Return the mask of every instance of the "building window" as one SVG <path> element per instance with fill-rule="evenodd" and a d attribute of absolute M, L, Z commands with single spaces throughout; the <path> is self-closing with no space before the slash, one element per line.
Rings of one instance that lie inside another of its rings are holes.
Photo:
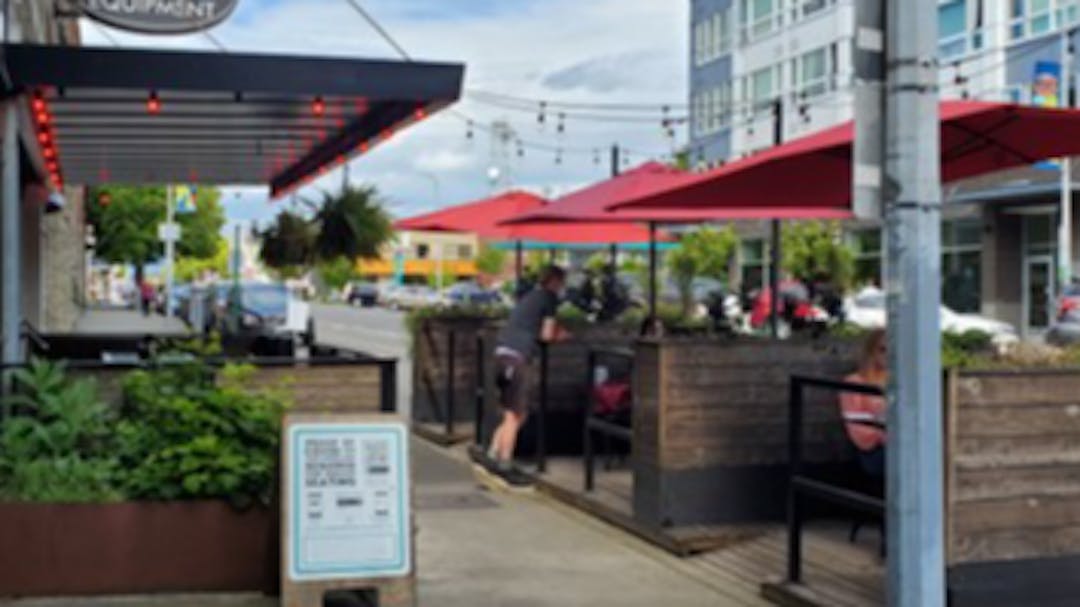
<path fill-rule="evenodd" d="M 430 254 L 430 246 L 427 244 L 418 244 L 416 250 L 417 259 L 427 259 Z"/>
<path fill-rule="evenodd" d="M 740 248 L 740 262 L 742 281 L 741 289 L 745 292 L 765 286 L 766 265 L 765 246 L 763 239 L 749 239 L 742 241 Z"/>
<path fill-rule="evenodd" d="M 713 17 L 713 24 L 714 48 L 715 52 L 714 59 L 729 53 L 732 47 L 731 32 L 731 7 L 715 13 Z"/>
<path fill-rule="evenodd" d="M 1012 0 L 1011 14 L 1010 35 L 1013 40 L 1049 33 L 1054 30 L 1077 22 L 1080 17 L 1080 3 L 1075 0 Z"/>
<path fill-rule="evenodd" d="M 981 268 L 982 224 L 980 219 L 945 221 L 942 225 L 942 303 L 957 312 L 966 313 L 979 312 L 981 307 Z"/>
<path fill-rule="evenodd" d="M 458 245 L 457 250 L 458 259 L 463 260 L 467 260 L 472 259 L 473 255 L 471 245 Z"/>
<path fill-rule="evenodd" d="M 750 77 L 750 83 L 751 101 L 754 107 L 757 108 L 770 104 L 775 97 L 773 77 L 774 68 L 771 66 L 754 71 Z"/>
<path fill-rule="evenodd" d="M 826 46 L 803 54 L 797 62 L 798 80 L 796 88 L 801 97 L 806 98 L 819 96 L 827 92 L 829 85 L 828 55 Z"/>
<path fill-rule="evenodd" d="M 855 256 L 855 282 L 856 286 L 880 285 L 882 273 L 882 231 L 876 228 L 853 231 L 850 236 L 850 240 Z"/>
<path fill-rule="evenodd" d="M 741 5 L 742 27 L 745 40 L 752 40 L 771 32 L 777 24 L 779 13 L 776 9 L 777 0 L 743 0 Z"/>
<path fill-rule="evenodd" d="M 951 57 L 963 54 L 966 50 L 967 30 L 966 16 L 967 9 L 965 0 L 948 0 L 938 6 L 939 36 L 939 52 L 942 57 Z"/>

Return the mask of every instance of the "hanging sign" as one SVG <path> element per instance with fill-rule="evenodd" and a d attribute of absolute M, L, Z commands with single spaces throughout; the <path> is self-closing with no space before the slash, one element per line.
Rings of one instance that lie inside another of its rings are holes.
<path fill-rule="evenodd" d="M 385 578 L 405 576 L 411 572 L 411 520 L 409 500 L 408 433 L 402 423 L 354 423 L 330 421 L 326 423 L 287 423 L 287 464 L 286 521 L 287 579 L 298 582 L 325 580 Z"/>
<path fill-rule="evenodd" d="M 209 29 L 225 20 L 235 9 L 240 0 L 80 0 L 80 4 L 85 16 L 117 28 L 148 34 L 174 34 L 189 33 Z"/>

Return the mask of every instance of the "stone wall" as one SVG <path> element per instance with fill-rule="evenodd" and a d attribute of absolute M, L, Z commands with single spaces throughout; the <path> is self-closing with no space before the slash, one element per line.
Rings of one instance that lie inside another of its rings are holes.
<path fill-rule="evenodd" d="M 60 212 L 45 215 L 43 223 L 44 275 L 44 313 L 42 330 L 50 332 L 66 332 L 72 330 L 81 313 L 85 300 L 86 256 L 84 225 L 84 190 L 80 188 L 65 188 L 67 206 Z"/>

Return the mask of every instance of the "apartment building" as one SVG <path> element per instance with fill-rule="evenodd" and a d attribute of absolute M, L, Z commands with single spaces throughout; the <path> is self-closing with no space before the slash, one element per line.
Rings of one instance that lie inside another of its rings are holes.
<path fill-rule="evenodd" d="M 700 167 L 713 166 L 853 118 L 853 37 L 856 0 L 691 0 L 690 60 L 691 156 Z M 943 231 L 943 301 L 958 311 L 981 312 L 1010 322 L 1031 335 L 1045 328 L 1052 316 L 1054 297 L 1066 277 L 1058 276 L 1058 219 L 1061 195 L 1059 164 L 1048 163 L 947 186 Z M 939 50 L 941 97 L 1052 105 L 1074 103 L 1078 62 L 1068 57 L 1080 30 L 1080 0 L 939 0 Z M 881 280 L 881 227 L 872 223 L 851 223 L 847 236 L 857 253 L 858 280 L 869 284 Z M 745 224 L 741 264 L 745 281 L 763 278 L 768 257 L 763 227 Z M 1080 250 L 1074 238 L 1072 257 L 1076 268 Z M 1061 85 L 1063 77 L 1070 85 L 1067 93 Z M 1080 235 L 1080 221 L 1072 230 Z"/>

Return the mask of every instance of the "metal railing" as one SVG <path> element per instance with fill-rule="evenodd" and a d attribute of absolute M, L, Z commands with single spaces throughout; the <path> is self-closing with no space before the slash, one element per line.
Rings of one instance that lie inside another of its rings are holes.
<path fill-rule="evenodd" d="M 584 452 L 584 491 L 589 492 L 595 488 L 595 451 L 593 441 L 594 434 L 599 434 L 605 438 L 614 438 L 632 445 L 632 428 L 596 416 L 595 405 L 592 398 L 597 363 L 603 358 L 615 358 L 631 361 L 631 377 L 634 351 L 628 348 L 604 347 L 589 347 L 584 402 L 583 444 Z"/>
<path fill-rule="evenodd" d="M 789 409 L 789 475 L 788 498 L 788 547 L 787 582 L 800 583 L 802 578 L 802 531 L 805 515 L 803 507 L 806 498 L 827 502 L 880 517 L 885 516 L 885 504 L 882 498 L 805 475 L 803 460 L 803 432 L 804 390 L 810 388 L 840 393 L 844 392 L 883 397 L 884 393 L 880 387 L 821 378 L 793 375 L 790 380 Z M 849 421 L 845 423 L 865 423 L 869 425 L 879 425 L 867 422 Z"/>

